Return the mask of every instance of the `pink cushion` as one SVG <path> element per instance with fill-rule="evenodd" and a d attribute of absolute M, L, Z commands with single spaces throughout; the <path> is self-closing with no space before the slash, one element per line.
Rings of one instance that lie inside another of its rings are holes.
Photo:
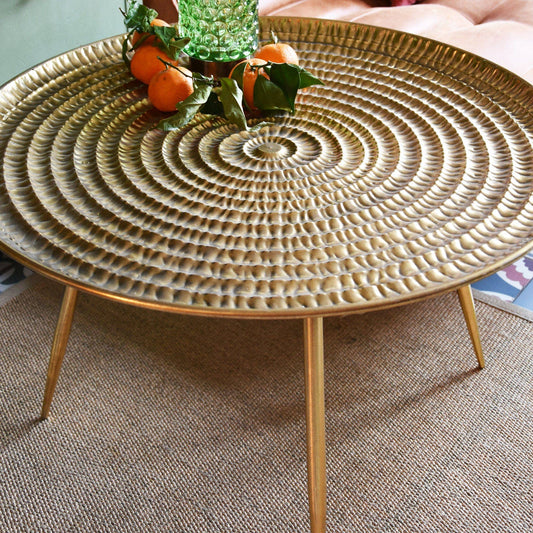
<path fill-rule="evenodd" d="M 320 0 L 259 0 L 260 15 L 297 16 L 344 20 L 395 29 L 417 34 L 450 44 L 477 54 L 501 65 L 530 81 L 533 81 L 533 56 L 530 52 L 533 48 L 533 0 L 419 0 L 415 2 L 410 0 Z M 392 9 L 393 4 L 399 6 Z"/>

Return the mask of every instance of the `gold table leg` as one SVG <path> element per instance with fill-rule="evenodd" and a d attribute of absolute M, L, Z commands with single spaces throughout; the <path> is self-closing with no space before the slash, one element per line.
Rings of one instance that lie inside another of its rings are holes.
<path fill-rule="evenodd" d="M 463 286 L 457 291 L 470 336 L 478 362 L 480 368 L 484 368 L 485 364 L 484 357 L 482 351 L 474 305 L 473 297 L 470 285 Z"/>
<path fill-rule="evenodd" d="M 41 413 L 41 418 L 45 419 L 48 417 L 53 396 L 59 375 L 69 336 L 77 297 L 77 290 L 67 285 L 65 289 L 51 350 L 44 396 Z"/>
<path fill-rule="evenodd" d="M 325 430 L 324 372 L 323 341 L 323 319 L 319 318 L 304 318 L 305 366 L 306 420 L 307 426 L 307 455 L 308 487 L 311 533 L 324 533 L 326 529 L 326 463 Z"/>

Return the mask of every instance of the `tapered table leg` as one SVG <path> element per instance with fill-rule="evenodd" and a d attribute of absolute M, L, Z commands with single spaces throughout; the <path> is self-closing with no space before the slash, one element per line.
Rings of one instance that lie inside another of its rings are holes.
<path fill-rule="evenodd" d="M 59 375 L 69 336 L 77 297 L 77 290 L 67 285 L 64 292 L 61 307 L 53 341 L 49 363 L 43 403 L 42 405 L 41 418 L 45 419 L 48 417 L 53 396 Z"/>
<path fill-rule="evenodd" d="M 478 362 L 480 368 L 484 368 L 485 364 L 484 357 L 482 351 L 477 322 L 474 305 L 473 297 L 470 285 L 462 287 L 457 291 L 470 336 Z"/>
<path fill-rule="evenodd" d="M 326 463 L 325 430 L 324 374 L 323 339 L 323 322 L 322 317 L 304 319 L 305 361 L 306 422 L 307 426 L 307 453 L 308 487 L 311 533 L 324 533 L 326 528 Z"/>

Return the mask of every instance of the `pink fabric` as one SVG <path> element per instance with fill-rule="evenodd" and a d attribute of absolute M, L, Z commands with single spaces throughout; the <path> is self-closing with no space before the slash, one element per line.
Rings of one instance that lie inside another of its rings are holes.
<path fill-rule="evenodd" d="M 417 0 L 391 0 L 391 5 L 392 7 L 405 6 L 414 4 Z"/>
<path fill-rule="evenodd" d="M 312 17 L 342 20 L 394 29 L 420 35 L 444 42 L 474 53 L 497 63 L 533 83 L 533 54 L 529 53 L 533 48 L 533 0 L 420 0 L 413 5 L 408 5 L 399 10 L 391 8 L 393 0 L 300 0 L 259 0 L 260 15 L 270 15 L 304 17 Z"/>

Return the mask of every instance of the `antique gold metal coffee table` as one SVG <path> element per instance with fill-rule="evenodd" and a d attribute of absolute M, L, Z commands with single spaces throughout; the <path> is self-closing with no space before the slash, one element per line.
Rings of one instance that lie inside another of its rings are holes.
<path fill-rule="evenodd" d="M 296 46 L 304 66 L 324 80 L 326 86 L 310 88 L 298 97 L 296 114 L 271 118 L 271 124 L 256 131 L 241 132 L 221 119 L 201 115 L 180 131 L 166 134 L 153 128 L 161 116 L 150 106 L 144 87 L 131 78 L 120 60 L 121 39 L 113 38 L 69 52 L 28 71 L 0 89 L 0 150 L 3 168 L 0 183 L 0 248 L 24 264 L 66 286 L 52 349 L 42 414 L 46 418 L 65 351 L 78 290 L 138 306 L 176 313 L 257 319 L 303 319 L 304 327 L 309 496 L 312 532 L 325 532 L 326 492 L 322 318 L 364 312 L 405 304 L 454 290 L 458 292 L 480 367 L 483 363 L 469 283 L 495 272 L 527 252 L 533 244 L 533 88 L 518 77 L 482 59 L 440 43 L 389 30 L 330 21 L 266 18 L 261 20 L 262 38 L 269 38 L 271 30 Z"/>

